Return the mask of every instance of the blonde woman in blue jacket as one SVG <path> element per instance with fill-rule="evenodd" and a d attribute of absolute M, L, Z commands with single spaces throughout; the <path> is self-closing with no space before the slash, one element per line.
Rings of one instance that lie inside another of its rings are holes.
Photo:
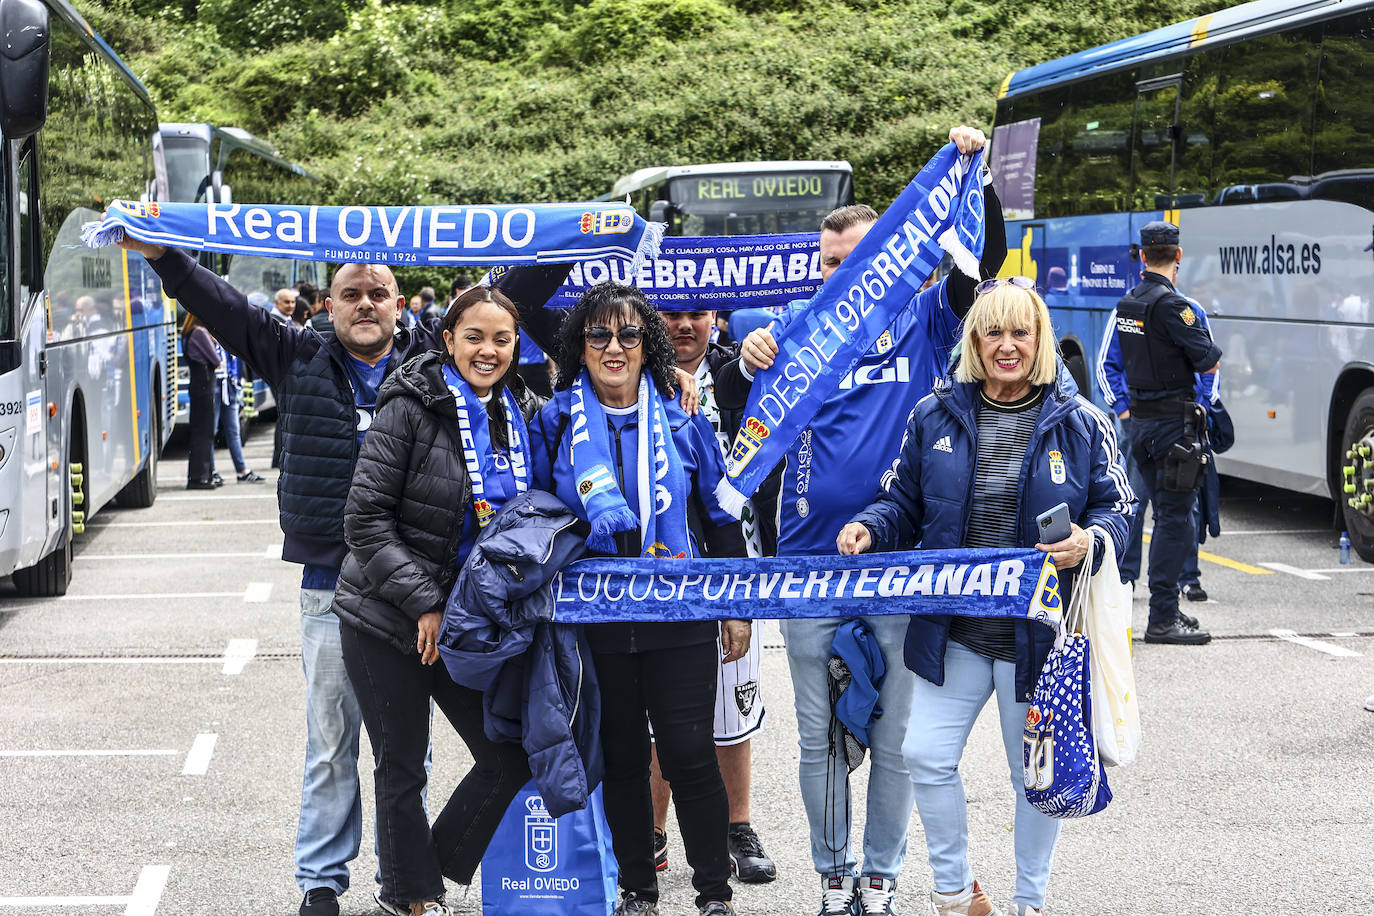
<path fill-rule="evenodd" d="M 883 479 L 880 497 L 841 530 L 836 542 L 841 554 L 913 548 L 1036 547 L 1054 557 L 1065 601 L 1092 539 L 1109 536 L 1121 551 L 1134 501 L 1110 419 L 1080 396 L 1058 357 L 1047 307 L 1026 277 L 984 281 L 964 323 L 960 354 L 953 378 L 944 380 L 912 410 L 898 459 Z M 905 665 L 918 675 L 903 749 L 925 833 L 935 884 L 929 911 L 936 916 L 1041 916 L 1060 823 L 1030 807 L 1023 792 L 1022 733 L 1031 694 L 1054 638 L 1050 629 L 1030 622 L 941 615 L 912 617 L 904 643 Z M 966 801 L 958 769 L 967 737 L 982 708 L 994 692 L 1016 803 L 1015 826 L 1016 885 L 1007 910 L 997 909 L 975 879 L 969 864 Z M 1036 515 L 1067 502 L 1072 525 L 1070 537 L 1054 544 L 1038 543 Z"/>

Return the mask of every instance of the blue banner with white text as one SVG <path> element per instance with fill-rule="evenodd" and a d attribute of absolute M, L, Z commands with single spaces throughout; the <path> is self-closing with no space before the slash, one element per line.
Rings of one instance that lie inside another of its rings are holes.
<path fill-rule="evenodd" d="M 664 226 L 647 223 L 627 204 L 609 203 L 393 207 L 355 206 L 288 206 L 244 204 L 130 202 L 113 201 L 101 222 L 83 226 L 82 239 L 91 248 L 117 243 L 126 233 L 146 243 L 200 250 L 315 261 L 374 263 L 399 266 L 425 264 L 529 264 L 621 259 L 633 262 L 656 255 Z"/>
<path fill-rule="evenodd" d="M 838 556 L 797 556 L 750 559 L 728 558 L 661 561 L 614 558 L 583 559 L 560 571 L 552 585 L 554 621 L 569 623 L 662 622 L 720 619 L 780 619 L 928 614 L 1029 619 L 1057 627 L 1062 611 L 1058 574 L 1049 555 L 1032 548 L 930 550 Z"/>
<path fill-rule="evenodd" d="M 981 171 L 982 152 L 964 158 L 950 142 L 937 153 L 864 236 L 807 305 L 776 337 L 779 352 L 770 368 L 756 373 L 740 429 L 726 460 L 726 474 L 715 488 L 718 500 L 728 511 L 740 507 L 764 480 L 850 370 L 904 308 L 948 252 L 959 270 L 976 279 L 984 238 L 984 212 Z"/>
<path fill-rule="evenodd" d="M 606 281 L 638 287 L 658 309 L 668 311 L 731 310 L 779 306 L 796 299 L 809 299 L 821 285 L 817 232 L 772 235 L 704 237 L 664 237 L 658 257 L 642 262 L 635 271 L 623 260 L 590 261 L 573 266 L 566 281 L 546 304 L 550 307 L 572 308 L 587 288 Z"/>

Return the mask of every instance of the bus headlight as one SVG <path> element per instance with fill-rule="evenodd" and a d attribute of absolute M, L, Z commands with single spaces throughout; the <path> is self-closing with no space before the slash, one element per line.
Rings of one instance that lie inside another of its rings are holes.
<path fill-rule="evenodd" d="M 14 426 L 6 429 L 0 430 L 0 468 L 4 467 L 14 449 L 14 445 L 17 433 L 17 429 Z"/>

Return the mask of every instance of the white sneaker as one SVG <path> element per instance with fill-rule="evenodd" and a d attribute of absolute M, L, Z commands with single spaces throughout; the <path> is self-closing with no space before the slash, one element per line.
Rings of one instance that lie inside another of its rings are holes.
<path fill-rule="evenodd" d="M 1007 905 L 1006 916 L 1045 916 L 1045 912 L 1043 908 L 1038 909 L 1034 908 L 1027 904 L 1019 904 L 1012 902 Z"/>
<path fill-rule="evenodd" d="M 1366 699 L 1364 704 L 1364 708 L 1369 711 L 1374 712 L 1374 695 L 1372 695 Z"/>
<path fill-rule="evenodd" d="M 949 898 L 932 891 L 930 895 L 930 916 L 1004 916 L 1004 914 L 991 903 L 990 899 L 975 880 L 972 887 L 957 897 Z"/>
<path fill-rule="evenodd" d="M 374 891 L 374 900 L 381 911 L 390 916 L 410 916 L 410 911 L 409 907 L 390 903 L 383 900 L 380 896 L 380 888 Z"/>
<path fill-rule="evenodd" d="M 894 903 L 896 880 L 869 876 L 859 878 L 857 896 L 859 905 L 858 910 L 859 916 L 896 916 L 897 911 Z"/>
<path fill-rule="evenodd" d="M 855 897 L 853 876 L 846 875 L 837 877 L 822 877 L 822 901 L 817 916 L 853 916 Z"/>
<path fill-rule="evenodd" d="M 444 904 L 437 901 L 429 901 L 424 906 L 422 912 L 422 916 L 456 916 L 456 912 Z"/>

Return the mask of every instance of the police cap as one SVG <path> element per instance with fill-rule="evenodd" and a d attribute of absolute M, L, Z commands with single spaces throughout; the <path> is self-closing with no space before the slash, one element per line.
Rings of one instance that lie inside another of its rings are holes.
<path fill-rule="evenodd" d="M 1179 245 L 1179 230 L 1177 226 L 1171 223 L 1163 221 L 1153 221 L 1143 226 L 1140 231 L 1140 243 L 1142 247 L 1161 245 Z"/>

